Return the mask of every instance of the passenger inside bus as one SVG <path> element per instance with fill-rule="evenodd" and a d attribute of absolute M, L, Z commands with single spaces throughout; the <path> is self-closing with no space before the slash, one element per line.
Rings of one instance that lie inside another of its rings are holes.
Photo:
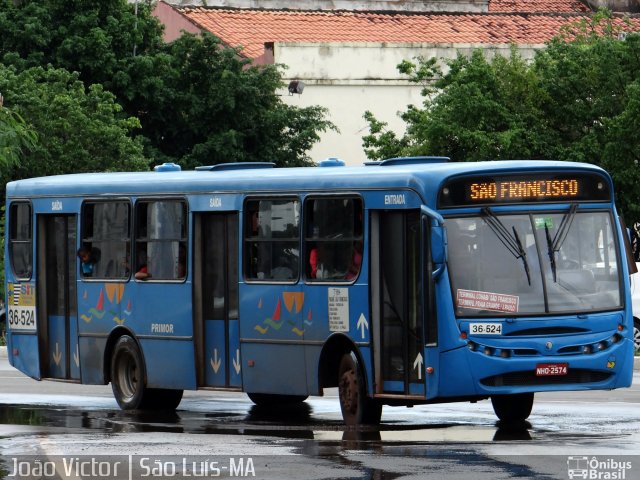
<path fill-rule="evenodd" d="M 268 245 L 264 242 L 259 242 L 254 244 L 253 243 L 251 257 L 253 265 L 253 276 L 258 279 L 263 280 L 267 276 L 266 273 L 270 271 Z M 261 224 L 258 210 L 256 210 L 251 213 L 251 227 L 250 236 L 259 239 L 264 239 L 268 237 L 269 227 Z"/>
<path fill-rule="evenodd" d="M 151 275 L 148 271 L 147 265 L 144 265 L 135 273 L 134 277 L 139 280 L 145 280 L 151 277 Z"/>
<path fill-rule="evenodd" d="M 91 248 L 83 246 L 78 249 L 77 255 L 81 262 L 81 271 L 83 276 L 88 277 L 92 276 L 94 269 L 95 265 L 99 259 L 99 250 L 95 248 Z"/>
<path fill-rule="evenodd" d="M 138 280 L 145 280 L 151 277 L 151 275 L 148 270 L 147 259 L 146 253 L 144 250 L 140 250 L 137 255 L 137 259 L 138 267 L 135 274 L 134 273 L 134 278 Z"/>
<path fill-rule="evenodd" d="M 345 277 L 346 280 L 352 280 L 356 278 L 359 274 L 362 262 L 363 248 L 363 243 L 360 239 L 353 242 L 353 249 L 351 262 Z"/>

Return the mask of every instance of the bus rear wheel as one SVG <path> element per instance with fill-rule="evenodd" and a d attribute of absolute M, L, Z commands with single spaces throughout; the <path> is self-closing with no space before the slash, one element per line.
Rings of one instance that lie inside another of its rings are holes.
<path fill-rule="evenodd" d="M 153 389 L 146 389 L 145 396 L 145 408 L 156 410 L 175 410 L 180 403 L 183 395 L 183 390 L 173 389 L 163 389 L 155 388 Z"/>
<path fill-rule="evenodd" d="M 498 395 L 491 396 L 491 400 L 494 411 L 499 420 L 505 422 L 510 423 L 523 422 L 528 418 L 532 410 L 534 398 L 534 393 L 522 393 L 520 394 Z"/>
<path fill-rule="evenodd" d="M 304 402 L 309 397 L 304 395 L 285 395 L 275 394 L 253 393 L 247 393 L 248 396 L 253 403 L 259 406 L 275 406 L 287 404 L 296 404 Z"/>
<path fill-rule="evenodd" d="M 145 386 L 145 377 L 143 357 L 137 344 L 133 338 L 127 335 L 123 335 L 116 343 L 111 360 L 111 380 L 113 393 L 116 400 L 121 409 L 126 410 L 133 410 L 146 408 L 147 401 L 147 392 Z"/>
<path fill-rule="evenodd" d="M 346 425 L 356 425 L 367 424 L 376 425 L 380 423 L 382 408 L 382 404 L 375 400 L 368 397 L 365 387 L 364 374 L 362 369 L 354 353 L 351 352 L 342 356 L 339 367 L 338 376 L 338 384 L 340 404 L 343 418 Z"/>

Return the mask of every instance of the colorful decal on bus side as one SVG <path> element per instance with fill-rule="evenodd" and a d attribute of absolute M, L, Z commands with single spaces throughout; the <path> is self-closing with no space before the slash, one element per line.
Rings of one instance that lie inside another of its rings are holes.
<path fill-rule="evenodd" d="M 292 317 L 282 319 L 282 300 L 284 300 L 285 310 L 292 315 L 297 315 L 302 311 L 304 304 L 304 292 L 282 292 L 282 295 L 278 297 L 273 314 L 269 317 L 265 318 L 261 325 L 257 325 L 253 328 L 264 336 L 271 329 L 280 330 L 285 324 L 294 327 L 290 330 L 297 335 L 302 337 L 304 333 L 304 329 L 300 329 L 294 321 Z M 304 321 L 306 325 L 312 325 L 312 314 L 310 309 L 307 314 L 307 320 Z M 262 310 L 263 306 L 263 300 L 261 297 L 258 303 L 258 310 Z M 295 306 L 295 312 L 293 311 Z"/>
<path fill-rule="evenodd" d="M 105 283 L 100 290 L 99 296 L 96 305 L 88 310 L 89 315 L 84 313 L 80 314 L 80 318 L 87 323 L 90 323 L 94 317 L 101 320 L 107 313 L 111 315 L 114 322 L 119 325 L 123 325 L 127 319 L 118 317 L 115 306 L 120 304 L 125 292 L 125 285 L 121 284 Z M 130 299 L 124 312 L 125 316 L 130 316 L 132 312 L 131 303 Z M 86 289 L 83 293 L 83 299 L 88 299 L 88 293 Z M 109 305 L 105 308 L 105 291 Z"/>

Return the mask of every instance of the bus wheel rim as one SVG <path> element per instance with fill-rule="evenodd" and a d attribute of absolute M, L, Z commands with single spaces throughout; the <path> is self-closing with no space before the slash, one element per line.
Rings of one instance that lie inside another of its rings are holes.
<path fill-rule="evenodd" d="M 344 372 L 341 378 L 339 389 L 341 401 L 344 411 L 352 414 L 355 413 L 357 407 L 358 393 L 358 385 L 356 375 L 354 370 L 351 369 Z"/>
<path fill-rule="evenodd" d="M 136 394 L 138 383 L 138 370 L 136 362 L 130 354 L 123 354 L 118 364 L 118 377 L 120 389 L 124 397 L 128 399 L 132 398 Z"/>

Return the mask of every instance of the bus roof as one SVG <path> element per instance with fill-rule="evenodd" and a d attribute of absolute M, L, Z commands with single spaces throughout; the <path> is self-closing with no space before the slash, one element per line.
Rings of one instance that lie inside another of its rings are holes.
<path fill-rule="evenodd" d="M 585 170 L 602 173 L 612 186 L 611 178 L 603 169 L 592 164 L 543 160 L 508 160 L 510 161 L 397 163 L 351 167 L 325 167 L 264 168 L 264 164 L 257 168 L 195 170 L 183 171 L 169 168 L 164 171 L 72 174 L 34 178 L 10 182 L 6 186 L 7 198 L 23 198 L 53 196 L 77 196 L 168 194 L 191 194 L 217 192 L 249 192 L 355 190 L 411 188 L 420 193 L 423 197 L 435 194 L 445 180 L 462 175 L 477 175 L 528 171 L 532 173 L 539 171 L 549 172 Z"/>

